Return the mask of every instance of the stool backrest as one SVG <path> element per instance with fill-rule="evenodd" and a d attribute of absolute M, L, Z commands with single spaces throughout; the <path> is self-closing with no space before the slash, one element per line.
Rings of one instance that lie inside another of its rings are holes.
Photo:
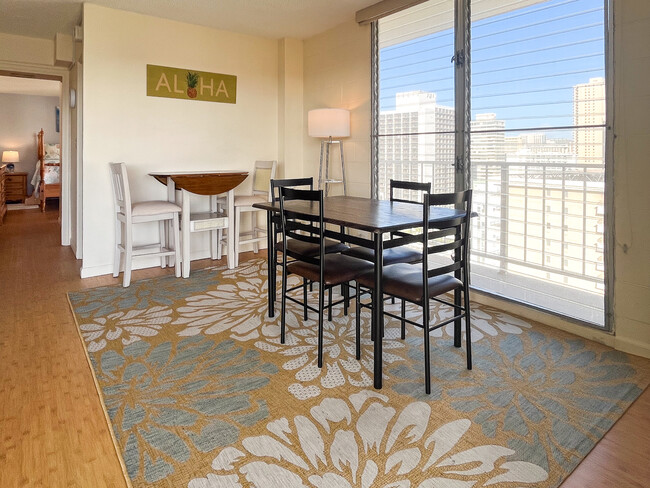
<path fill-rule="evenodd" d="M 132 207 L 127 172 L 125 163 L 109 163 L 111 174 L 111 178 L 115 205 L 117 213 L 122 213 L 126 215 L 130 215 Z"/>
<path fill-rule="evenodd" d="M 267 201 L 271 201 L 270 181 L 274 179 L 277 165 L 277 161 L 256 161 L 253 179 L 253 194 L 257 195 L 261 194 L 268 195 Z"/>

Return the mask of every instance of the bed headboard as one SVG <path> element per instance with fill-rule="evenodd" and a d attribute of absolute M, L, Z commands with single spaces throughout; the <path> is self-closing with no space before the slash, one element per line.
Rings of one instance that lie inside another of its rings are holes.
<path fill-rule="evenodd" d="M 43 139 L 44 133 L 43 129 L 41 129 L 37 136 L 38 140 L 37 142 L 38 154 L 38 159 L 42 161 L 44 157 L 45 152 L 44 151 L 44 144 Z"/>

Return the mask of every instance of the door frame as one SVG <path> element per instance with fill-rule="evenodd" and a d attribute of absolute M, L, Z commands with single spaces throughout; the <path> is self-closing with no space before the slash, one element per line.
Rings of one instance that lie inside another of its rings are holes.
<path fill-rule="evenodd" d="M 57 76 L 61 82 L 60 110 L 61 144 L 61 190 L 60 205 L 61 227 L 60 240 L 62 246 L 70 246 L 71 226 L 70 187 L 70 156 L 71 152 L 70 99 L 70 94 L 69 72 L 67 68 L 4 61 L 0 61 L 0 75 L 20 77 L 24 75 L 31 77 L 46 77 L 50 79 Z"/>

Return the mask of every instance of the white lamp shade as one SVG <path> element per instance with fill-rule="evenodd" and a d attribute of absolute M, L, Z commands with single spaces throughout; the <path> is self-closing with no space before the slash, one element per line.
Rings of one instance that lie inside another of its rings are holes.
<path fill-rule="evenodd" d="M 2 162 L 5 163 L 15 163 L 19 162 L 19 155 L 18 151 L 3 151 L 2 156 Z"/>
<path fill-rule="evenodd" d="M 323 109 L 316 109 L 308 111 L 308 135 L 312 137 L 329 138 L 329 137 L 336 138 L 350 136 L 350 112 L 344 109 L 328 108 Z"/>

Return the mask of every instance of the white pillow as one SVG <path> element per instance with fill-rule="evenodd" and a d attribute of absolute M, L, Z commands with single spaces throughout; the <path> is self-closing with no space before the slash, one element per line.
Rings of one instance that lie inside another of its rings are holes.
<path fill-rule="evenodd" d="M 46 144 L 48 143 L 44 144 L 44 151 L 45 153 L 44 158 L 47 159 L 59 159 L 60 157 L 60 145 L 58 144 Z"/>

